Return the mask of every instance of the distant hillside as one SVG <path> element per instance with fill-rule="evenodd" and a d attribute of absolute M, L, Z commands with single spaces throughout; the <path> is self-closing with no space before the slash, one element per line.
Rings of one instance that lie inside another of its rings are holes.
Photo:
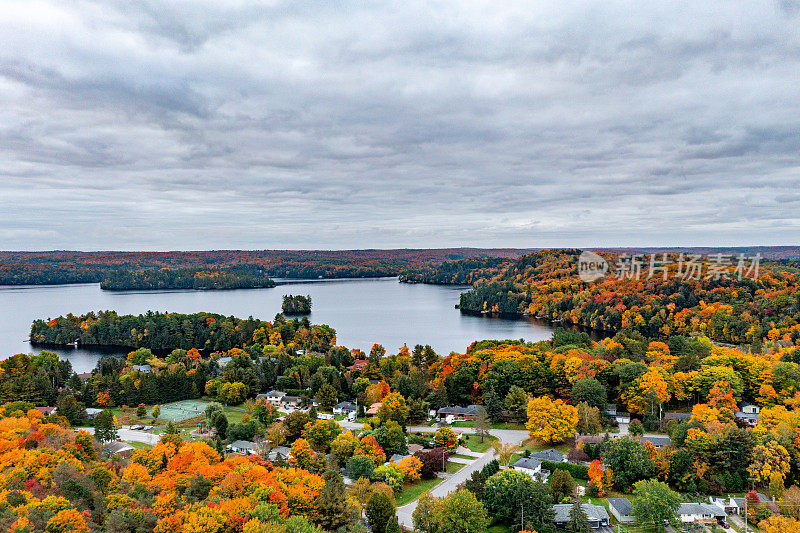
<path fill-rule="evenodd" d="M 139 271 L 166 269 L 229 269 L 233 267 L 262 270 L 268 277 L 313 278 L 376 277 L 398 275 L 407 269 L 467 258 L 488 256 L 518 258 L 532 249 L 515 249 L 443 248 L 439 249 L 347 250 L 256 250 L 252 251 L 232 250 L 203 251 L 143 252 L 89 252 L 67 251 L 27 252 L 0 252 L 0 285 L 95 283 L 99 283 L 116 272 Z M 109 280 L 109 287 L 116 284 Z"/>
<path fill-rule="evenodd" d="M 800 273 L 786 260 L 761 262 L 758 276 L 746 275 L 739 279 L 734 273 L 736 259 L 727 267 L 728 276 L 710 276 L 715 266 L 710 256 L 697 261 L 698 277 L 678 276 L 679 265 L 686 274 L 686 264 L 679 262 L 678 253 L 667 257 L 665 280 L 663 270 L 648 278 L 647 259 L 643 262 L 640 276 L 617 276 L 613 270 L 601 279 L 586 283 L 579 278 L 577 268 L 580 250 L 542 250 L 525 256 L 511 264 L 501 275 L 475 282 L 473 289 L 461 295 L 460 309 L 466 313 L 493 313 L 510 316 L 531 315 L 606 331 L 633 330 L 650 337 L 701 334 L 718 341 L 740 344 L 758 342 L 764 337 L 774 340 L 785 338 L 800 338 Z M 617 255 L 606 253 L 605 258 L 617 264 Z"/>

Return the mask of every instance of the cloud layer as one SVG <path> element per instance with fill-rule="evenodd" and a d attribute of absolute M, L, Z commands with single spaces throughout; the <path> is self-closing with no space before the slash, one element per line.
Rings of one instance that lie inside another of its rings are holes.
<path fill-rule="evenodd" d="M 800 222 L 800 2 L 594 3 L 535 5 L 525 2 L 303 2 L 139 1 L 117 2 L 9 0 L 0 15 L 0 249 L 158 249 L 488 246 L 596 246 L 796 244 Z"/>

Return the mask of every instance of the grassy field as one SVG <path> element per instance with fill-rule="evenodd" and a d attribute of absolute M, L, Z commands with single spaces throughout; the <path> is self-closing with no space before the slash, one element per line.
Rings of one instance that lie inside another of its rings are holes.
<path fill-rule="evenodd" d="M 411 485 L 405 486 L 397 497 L 396 500 L 397 506 L 404 505 L 413 501 L 420 497 L 425 492 L 431 490 L 444 480 L 437 477 L 432 479 L 425 479 Z"/>

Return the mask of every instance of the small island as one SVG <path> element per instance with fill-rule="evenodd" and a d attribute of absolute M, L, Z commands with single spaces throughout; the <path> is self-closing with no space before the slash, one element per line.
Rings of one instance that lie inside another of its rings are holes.
<path fill-rule="evenodd" d="M 311 306 L 312 304 L 310 296 L 294 295 L 283 295 L 282 312 L 286 315 L 306 315 L 311 313 Z"/>
<path fill-rule="evenodd" d="M 267 276 L 263 269 L 257 268 L 238 267 L 225 269 L 214 268 L 200 269 L 191 268 L 171 269 L 125 270 L 113 272 L 103 279 L 101 283 L 101 290 L 154 290 L 177 289 L 208 290 L 217 290 L 251 288 L 271 288 L 276 286 L 275 282 Z"/>

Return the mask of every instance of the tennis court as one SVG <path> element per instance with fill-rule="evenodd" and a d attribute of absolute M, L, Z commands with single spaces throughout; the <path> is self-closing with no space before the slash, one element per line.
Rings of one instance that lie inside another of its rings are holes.
<path fill-rule="evenodd" d="M 183 400 L 176 402 L 162 405 L 159 418 L 170 420 L 174 422 L 179 422 L 191 418 L 203 415 L 205 409 L 209 403 L 201 400 Z"/>

